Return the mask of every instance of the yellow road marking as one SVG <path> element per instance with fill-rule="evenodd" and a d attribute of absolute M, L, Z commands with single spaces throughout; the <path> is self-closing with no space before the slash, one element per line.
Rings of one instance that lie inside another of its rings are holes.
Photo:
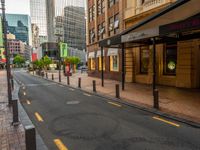
<path fill-rule="evenodd" d="M 59 150 L 68 150 L 68 148 L 64 145 L 60 139 L 54 139 L 54 143 L 55 143 Z"/>
<path fill-rule="evenodd" d="M 122 105 L 112 102 L 108 102 L 108 103 L 117 107 L 122 107 Z"/>
<path fill-rule="evenodd" d="M 37 112 L 35 112 L 35 115 L 37 119 L 39 122 L 43 122 L 44 121 L 40 114 Z"/>
<path fill-rule="evenodd" d="M 23 93 L 25 97 L 26 93 L 26 92 Z"/>
<path fill-rule="evenodd" d="M 31 103 L 28 99 L 26 102 L 29 106 Z"/>
<path fill-rule="evenodd" d="M 83 93 L 83 95 L 91 97 L 90 96 L 92 95 L 85 93 Z"/>
<path fill-rule="evenodd" d="M 74 91 L 74 89 L 70 88 L 69 89 L 70 91 Z"/>
<path fill-rule="evenodd" d="M 154 116 L 153 119 L 161 121 L 174 126 L 179 127 L 180 127 L 180 125 L 166 120 L 159 117 Z"/>

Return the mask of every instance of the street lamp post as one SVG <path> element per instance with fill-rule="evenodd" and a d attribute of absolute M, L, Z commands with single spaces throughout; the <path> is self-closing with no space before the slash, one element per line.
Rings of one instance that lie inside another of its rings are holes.
<path fill-rule="evenodd" d="M 6 62 L 7 78 L 8 94 L 8 98 L 9 105 L 10 107 L 12 101 L 12 97 L 11 82 L 11 75 L 10 60 L 10 51 L 8 50 L 7 43 L 7 27 L 6 23 L 5 10 L 5 0 L 1 0 L 2 12 L 3 31 L 4 35 L 4 45 L 6 57 Z"/>
<path fill-rule="evenodd" d="M 61 60 L 60 47 L 60 43 L 61 39 L 60 41 L 60 36 L 58 36 L 58 53 L 59 57 L 58 55 L 59 63 L 59 82 L 61 82 Z"/>

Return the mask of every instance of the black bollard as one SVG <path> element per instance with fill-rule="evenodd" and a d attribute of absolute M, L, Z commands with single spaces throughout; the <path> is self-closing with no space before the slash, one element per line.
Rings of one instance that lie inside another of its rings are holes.
<path fill-rule="evenodd" d="M 96 82 L 97 81 L 93 80 L 93 92 L 96 92 Z"/>
<path fill-rule="evenodd" d="M 26 149 L 29 150 L 36 150 L 36 134 L 35 127 L 32 125 L 28 125 L 30 126 L 25 126 L 25 139 Z"/>
<path fill-rule="evenodd" d="M 13 78 L 11 78 L 11 82 L 12 90 L 14 90 L 14 82 Z"/>
<path fill-rule="evenodd" d="M 19 124 L 19 120 L 18 111 L 18 100 L 12 100 L 12 104 L 13 114 L 13 122 L 12 123 L 14 126 Z"/>
<path fill-rule="evenodd" d="M 158 89 L 154 89 L 154 95 L 153 93 L 154 97 L 154 107 L 155 109 L 159 109 L 159 93 Z"/>
<path fill-rule="evenodd" d="M 46 73 L 46 79 L 48 79 L 48 73 Z"/>
<path fill-rule="evenodd" d="M 70 79 L 68 75 L 67 78 L 67 85 L 70 85 Z"/>
<path fill-rule="evenodd" d="M 116 98 L 120 98 L 120 97 L 119 84 L 116 84 Z"/>
<path fill-rule="evenodd" d="M 54 74 L 52 74 L 52 80 L 54 80 Z"/>
<path fill-rule="evenodd" d="M 81 88 L 81 78 L 78 78 L 78 87 Z"/>

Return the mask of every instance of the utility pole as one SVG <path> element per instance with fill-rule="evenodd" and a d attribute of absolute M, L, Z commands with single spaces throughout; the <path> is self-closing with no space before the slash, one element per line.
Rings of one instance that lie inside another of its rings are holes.
<path fill-rule="evenodd" d="M 8 50 L 7 43 L 7 27 L 5 13 L 5 0 L 1 0 L 2 18 L 3 33 L 4 35 L 4 45 L 6 57 L 6 63 L 7 77 L 7 81 L 8 93 L 8 97 L 9 107 L 11 104 L 12 100 L 12 96 L 11 81 L 11 75 L 10 60 L 10 51 Z"/>
<path fill-rule="evenodd" d="M 60 41 L 60 36 L 58 36 L 58 53 L 59 57 L 58 55 L 59 63 L 59 82 L 61 82 L 61 58 L 60 45 L 61 39 Z"/>

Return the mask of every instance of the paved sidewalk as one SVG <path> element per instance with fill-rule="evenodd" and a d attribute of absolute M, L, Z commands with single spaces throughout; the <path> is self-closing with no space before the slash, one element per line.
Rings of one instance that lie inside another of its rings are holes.
<path fill-rule="evenodd" d="M 8 107 L 7 98 L 7 87 L 6 76 L 6 72 L 1 70 L 0 73 L 0 150 L 25 150 L 25 140 L 24 129 L 22 125 L 20 123 L 20 125 L 15 127 L 11 125 L 12 121 L 12 112 L 11 108 Z"/>
<path fill-rule="evenodd" d="M 169 114 L 189 120 L 200 123 L 200 89 L 184 89 L 172 87 L 162 86 L 158 86 L 160 99 L 160 110 Z M 125 91 L 121 91 L 121 99 L 130 103 L 151 108 L 152 108 L 153 102 L 152 89 L 151 85 L 147 85 L 132 83 L 127 83 L 125 86 Z M 115 84 L 121 84 L 120 82 L 112 80 L 105 80 L 105 86 L 101 88 L 101 79 L 92 77 L 87 77 L 89 76 L 85 73 L 81 74 L 82 73 L 77 73 L 70 77 L 70 85 L 74 87 L 78 87 L 78 78 L 81 77 L 82 81 L 82 89 L 89 91 L 92 91 L 92 80 L 96 80 L 97 88 L 97 92 L 111 97 L 115 97 Z M 47 74 L 50 80 L 51 78 L 52 72 L 54 75 L 55 81 L 59 82 L 58 81 L 58 73 L 54 71 Z M 66 77 L 65 78 L 62 73 L 62 83 L 67 84 L 67 82 Z"/>

